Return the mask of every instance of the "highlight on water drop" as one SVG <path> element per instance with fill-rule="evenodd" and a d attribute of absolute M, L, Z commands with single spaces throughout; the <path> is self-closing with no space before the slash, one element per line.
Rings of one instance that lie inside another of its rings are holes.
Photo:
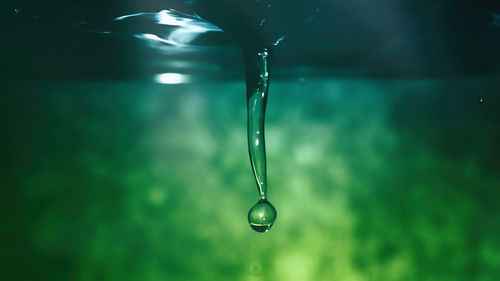
<path fill-rule="evenodd" d="M 251 228 L 258 232 L 267 232 L 273 225 L 276 219 L 277 215 L 276 209 L 274 207 L 270 202 L 265 199 L 260 199 L 249 211 L 248 216 L 248 220 Z"/>

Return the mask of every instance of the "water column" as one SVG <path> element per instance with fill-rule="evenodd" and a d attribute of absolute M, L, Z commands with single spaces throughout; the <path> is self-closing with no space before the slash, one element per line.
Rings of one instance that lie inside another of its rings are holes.
<path fill-rule="evenodd" d="M 244 50 L 247 94 L 247 121 L 248 145 L 250 160 L 260 199 L 249 211 L 248 216 L 249 225 L 256 231 L 261 232 L 267 232 L 271 227 L 276 219 L 277 213 L 275 209 L 267 199 L 267 174 L 264 127 L 266 106 L 269 83 L 269 49 L 264 47 L 256 50 Z"/>

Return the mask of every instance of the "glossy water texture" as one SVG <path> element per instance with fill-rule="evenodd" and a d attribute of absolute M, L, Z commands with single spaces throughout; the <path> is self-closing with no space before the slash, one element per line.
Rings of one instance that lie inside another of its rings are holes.
<path fill-rule="evenodd" d="M 245 53 L 246 82 L 247 94 L 247 127 L 248 149 L 253 173 L 261 200 L 249 210 L 248 219 L 250 226 L 255 230 L 259 232 L 267 232 L 273 224 L 276 218 L 276 209 L 266 200 L 267 194 L 267 170 L 264 125 L 265 125 L 265 115 L 269 85 L 269 56 L 267 48 L 263 48 L 256 53 Z"/>
<path fill-rule="evenodd" d="M 265 139 L 264 129 L 265 119 L 265 114 L 269 84 L 268 59 L 268 50 L 264 48 L 256 54 L 247 55 L 245 62 L 246 66 L 247 104 L 247 125 L 248 147 L 252 169 L 253 170 L 259 194 L 262 199 L 266 199 L 267 187 L 267 171 L 266 162 Z"/>
<path fill-rule="evenodd" d="M 223 31 L 220 28 L 207 21 L 195 14 L 188 14 L 171 9 L 167 9 L 156 12 L 144 12 L 122 15 L 111 20 L 105 25 L 100 26 L 86 22 L 73 23 L 73 26 L 78 30 L 95 33 L 125 37 L 133 37 L 145 41 L 148 46 L 165 51 L 174 52 L 172 51 L 180 52 L 184 49 L 188 48 L 202 50 L 202 46 L 193 47 L 192 43 L 201 35 L 209 33 L 219 33 Z"/>
<path fill-rule="evenodd" d="M 267 232 L 273 225 L 277 215 L 275 208 L 265 199 L 261 199 L 251 208 L 248 214 L 248 220 L 252 229 L 258 232 Z"/>

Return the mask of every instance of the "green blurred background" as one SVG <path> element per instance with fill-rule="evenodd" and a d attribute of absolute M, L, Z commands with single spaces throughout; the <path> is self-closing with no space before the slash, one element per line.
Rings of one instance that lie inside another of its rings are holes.
<path fill-rule="evenodd" d="M 273 81 L 270 88 L 266 126 L 268 157 L 269 197 L 278 210 L 278 220 L 269 233 L 256 233 L 248 226 L 246 214 L 258 197 L 247 154 L 244 82 L 204 82 L 180 85 L 162 85 L 145 82 L 87 81 L 4 81 L 0 113 L 2 125 L 1 149 L 2 175 L 0 250 L 0 280 L 148 280 L 272 280 L 415 281 L 436 280 L 492 281 L 500 279 L 500 153 L 499 106 L 500 78 L 496 77 L 438 80 L 389 80 L 306 78 Z"/>

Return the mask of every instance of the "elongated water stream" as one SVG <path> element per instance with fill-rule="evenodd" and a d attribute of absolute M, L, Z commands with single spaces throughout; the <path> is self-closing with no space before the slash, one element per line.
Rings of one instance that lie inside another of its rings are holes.
<path fill-rule="evenodd" d="M 255 51 L 245 51 L 245 65 L 247 96 L 247 112 L 248 146 L 251 165 L 257 186 L 260 199 L 249 211 L 248 216 L 248 220 L 251 227 L 258 232 L 267 232 L 274 223 L 277 213 L 275 209 L 267 199 L 267 176 L 266 157 L 264 128 L 267 97 L 269 85 L 269 67 L 268 63 L 269 53 L 269 48 L 262 48 Z"/>

